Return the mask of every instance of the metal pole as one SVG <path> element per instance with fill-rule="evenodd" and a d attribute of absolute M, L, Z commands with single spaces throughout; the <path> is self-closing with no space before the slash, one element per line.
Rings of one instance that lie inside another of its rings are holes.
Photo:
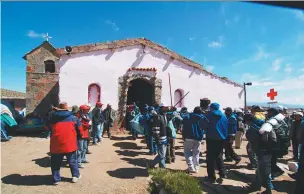
<path fill-rule="evenodd" d="M 246 85 L 244 82 L 244 110 L 245 114 L 247 110 L 247 105 L 246 92 Z"/>

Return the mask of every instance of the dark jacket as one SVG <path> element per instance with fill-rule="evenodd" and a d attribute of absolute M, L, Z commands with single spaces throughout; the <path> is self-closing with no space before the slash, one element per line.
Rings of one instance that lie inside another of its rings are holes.
<path fill-rule="evenodd" d="M 234 136 L 237 131 L 238 125 L 237 119 L 236 118 L 234 114 L 232 114 L 228 119 L 228 135 L 230 136 Z"/>
<path fill-rule="evenodd" d="M 202 114 L 199 114 L 191 113 L 186 117 L 184 118 L 183 123 L 184 123 L 183 126 L 182 135 L 184 139 L 191 139 L 199 141 L 201 141 L 205 132 L 206 131 L 209 124 L 209 122 L 206 117 Z"/>
<path fill-rule="evenodd" d="M 251 144 L 251 146 L 254 152 L 258 155 L 268 154 L 272 153 L 273 146 L 268 140 L 268 136 L 267 138 L 268 133 L 266 133 L 260 134 L 259 132 L 261 128 L 264 123 L 262 120 L 259 120 L 255 118 L 253 122 L 250 124 L 248 129 L 245 134 L 247 139 Z"/>
<path fill-rule="evenodd" d="M 150 123 L 152 131 L 152 133 L 155 139 L 157 144 L 167 144 L 167 130 L 166 128 L 168 123 L 166 117 L 167 116 L 163 113 L 158 113 L 160 114 L 153 114 L 151 118 Z"/>
<path fill-rule="evenodd" d="M 299 144 L 303 144 L 301 145 L 304 146 L 304 118 L 301 123 L 301 127 L 298 141 Z"/>
<path fill-rule="evenodd" d="M 104 117 L 105 120 L 103 121 L 108 124 L 112 125 L 114 121 L 113 110 L 112 108 L 107 108 L 103 111 Z"/>
<path fill-rule="evenodd" d="M 297 138 L 295 139 L 300 140 L 301 126 L 302 128 L 301 124 L 301 120 L 299 121 L 294 120 L 291 122 L 290 131 L 290 138 L 292 139 Z"/>
<path fill-rule="evenodd" d="M 104 121 L 104 117 L 102 112 L 100 108 L 96 107 L 95 107 L 92 112 L 93 113 L 92 117 L 92 121 L 94 125 L 98 125 L 103 123 Z"/>

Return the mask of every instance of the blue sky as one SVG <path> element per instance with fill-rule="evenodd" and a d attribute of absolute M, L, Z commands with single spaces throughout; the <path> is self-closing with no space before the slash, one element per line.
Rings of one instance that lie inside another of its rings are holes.
<path fill-rule="evenodd" d="M 1 15 L 2 19 L 1 26 L 2 32 L 1 71 L 2 87 L 25 92 L 25 70 L 26 62 L 21 58 L 25 53 L 42 43 L 44 33 L 48 32 L 53 38 L 49 41 L 56 47 L 63 47 L 67 45 L 75 45 L 116 40 L 128 38 L 145 37 L 197 62 L 203 64 L 205 68 L 217 74 L 239 82 L 252 81 L 253 85 L 248 90 L 248 101 L 263 102 L 267 101 L 266 94 L 270 88 L 275 88 L 279 94 L 277 100 L 282 103 L 299 104 L 304 104 L 304 13 L 299 10 L 268 6 L 250 3 L 233 2 L 101 2 L 1 2 Z"/>

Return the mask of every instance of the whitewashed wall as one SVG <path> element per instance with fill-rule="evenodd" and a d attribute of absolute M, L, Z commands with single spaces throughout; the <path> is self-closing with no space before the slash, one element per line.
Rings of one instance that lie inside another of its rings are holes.
<path fill-rule="evenodd" d="M 118 108 L 118 78 L 126 73 L 127 69 L 131 67 L 144 68 L 154 67 L 157 68 L 157 77 L 162 79 L 162 101 L 170 105 L 170 93 L 169 89 L 168 72 L 171 76 L 172 94 L 173 96 L 176 89 L 182 89 L 185 93 L 190 92 L 184 100 L 184 104 L 190 110 L 199 105 L 199 98 L 207 97 L 213 101 L 220 103 L 222 108 L 228 106 L 235 108 L 243 107 L 243 95 L 242 88 L 229 83 L 224 83 L 221 79 L 213 78 L 207 74 L 199 72 L 200 70 L 190 67 L 176 60 L 170 60 L 168 56 L 149 48 L 145 48 L 146 53 L 143 55 L 142 46 L 137 45 L 118 49 L 114 52 L 107 50 L 75 54 L 71 56 L 62 56 L 59 62 L 60 70 L 59 80 L 60 90 L 59 96 L 61 101 L 66 101 L 71 106 L 85 104 L 88 100 L 88 86 L 92 83 L 98 83 L 101 87 L 101 100 L 104 104 L 110 102 L 115 110 Z"/>

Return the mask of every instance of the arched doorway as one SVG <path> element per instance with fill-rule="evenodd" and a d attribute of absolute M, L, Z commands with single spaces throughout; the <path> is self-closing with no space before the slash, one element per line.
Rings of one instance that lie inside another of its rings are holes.
<path fill-rule="evenodd" d="M 88 88 L 88 102 L 92 105 L 90 106 L 95 107 L 96 103 L 99 102 L 100 102 L 100 87 L 99 85 L 94 83 L 95 84 L 90 84 Z"/>
<path fill-rule="evenodd" d="M 128 105 L 134 103 L 135 101 L 138 106 L 139 106 L 140 110 L 143 110 L 145 104 L 148 104 L 149 106 L 153 104 L 154 90 L 154 86 L 150 83 L 147 81 L 143 79 L 135 79 L 129 82 L 129 86 L 127 94 L 127 103 Z"/>

